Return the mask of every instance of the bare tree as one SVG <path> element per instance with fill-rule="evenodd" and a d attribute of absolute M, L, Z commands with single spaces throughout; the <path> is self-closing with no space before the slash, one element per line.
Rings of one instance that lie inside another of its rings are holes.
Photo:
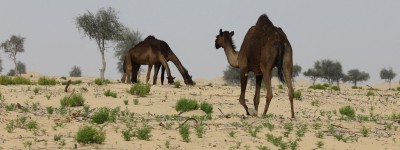
<path fill-rule="evenodd" d="M 14 67 L 15 74 L 19 74 L 17 66 L 18 66 L 16 57 L 18 53 L 24 52 L 24 44 L 25 38 L 20 36 L 12 35 L 9 40 L 4 41 L 0 46 L 1 49 L 4 49 L 5 53 L 8 53 L 10 59 L 14 62 L 15 68 Z"/>
<path fill-rule="evenodd" d="M 79 31 L 83 32 L 87 36 L 91 39 L 94 39 L 96 42 L 101 54 L 102 68 L 98 70 L 100 71 L 100 78 L 104 80 L 104 75 L 106 68 L 106 63 L 104 55 L 106 48 L 107 42 L 119 39 L 122 32 L 124 28 L 122 24 L 118 21 L 117 12 L 113 8 L 109 7 L 110 8 L 102 8 L 97 11 L 96 15 L 89 11 L 86 13 L 77 17 L 76 20 L 76 25 Z"/>

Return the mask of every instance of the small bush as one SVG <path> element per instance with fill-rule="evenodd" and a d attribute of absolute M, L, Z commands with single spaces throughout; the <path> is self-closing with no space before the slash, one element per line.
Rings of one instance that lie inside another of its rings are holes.
<path fill-rule="evenodd" d="M 142 128 L 138 128 L 136 131 L 136 135 L 138 139 L 143 140 L 148 140 L 146 141 L 150 140 L 151 134 L 150 136 L 151 128 L 151 127 L 145 124 Z"/>
<path fill-rule="evenodd" d="M 0 85 L 30 85 L 33 83 L 30 80 L 23 77 L 19 76 L 13 78 L 8 76 L 0 76 Z"/>
<path fill-rule="evenodd" d="M 202 138 L 204 133 L 205 133 L 205 126 L 204 125 L 200 125 L 195 128 L 196 130 L 196 134 L 198 138 Z"/>
<path fill-rule="evenodd" d="M 200 105 L 200 109 L 207 113 L 212 113 L 213 109 L 213 108 L 212 104 L 206 102 L 202 102 Z"/>
<path fill-rule="evenodd" d="M 181 83 L 178 81 L 176 81 L 173 83 L 175 89 L 176 88 L 180 88 L 181 87 Z"/>
<path fill-rule="evenodd" d="M 95 143 L 100 144 L 102 144 L 104 141 L 106 136 L 105 133 L 99 130 L 94 127 L 86 125 L 82 126 L 84 127 L 80 127 L 76 135 L 76 139 L 78 143 L 87 144 Z"/>
<path fill-rule="evenodd" d="M 63 76 L 61 77 L 59 78 L 65 80 L 67 79 L 65 76 Z"/>
<path fill-rule="evenodd" d="M 324 83 L 323 86 L 327 88 L 330 86 L 328 83 Z"/>
<path fill-rule="evenodd" d="M 40 77 L 38 80 L 38 84 L 41 85 L 56 85 L 57 83 L 56 79 L 54 78 Z"/>
<path fill-rule="evenodd" d="M 189 125 L 185 124 L 181 126 L 179 130 L 179 132 L 184 142 L 189 142 L 190 140 L 189 133 L 190 135 L 189 129 Z"/>
<path fill-rule="evenodd" d="M 104 95 L 108 97 L 110 96 L 114 98 L 118 97 L 116 96 L 118 95 L 114 92 L 110 91 L 110 89 L 108 89 L 108 90 L 104 92 Z"/>
<path fill-rule="evenodd" d="M 33 91 L 34 91 L 35 95 L 38 94 L 40 89 L 37 87 L 35 87 Z"/>
<path fill-rule="evenodd" d="M 71 81 L 70 84 L 73 85 L 81 84 L 83 82 L 80 80 L 73 80 L 75 81 Z M 65 81 L 61 82 L 62 85 L 66 85 L 67 83 L 67 81 Z"/>
<path fill-rule="evenodd" d="M 363 137 L 368 137 L 369 133 L 369 129 L 364 126 L 363 125 L 363 129 L 362 127 L 360 131 L 362 133 Z"/>
<path fill-rule="evenodd" d="M 351 119 L 355 119 L 355 110 L 350 106 L 345 106 L 341 108 L 340 107 L 339 111 L 342 116 L 346 116 Z"/>
<path fill-rule="evenodd" d="M 375 93 L 372 91 L 368 91 L 366 96 L 375 96 Z"/>
<path fill-rule="evenodd" d="M 396 91 L 400 91 L 400 87 L 395 88 L 398 90 Z"/>
<path fill-rule="evenodd" d="M 106 79 L 104 79 L 96 78 L 94 82 L 95 82 L 96 85 L 102 85 L 111 83 L 110 80 Z"/>
<path fill-rule="evenodd" d="M 177 101 L 175 109 L 180 112 L 185 112 L 198 109 L 199 107 L 199 105 L 197 101 L 195 100 L 183 98 L 182 98 Z"/>
<path fill-rule="evenodd" d="M 96 112 L 93 114 L 92 119 L 93 122 L 98 124 L 102 124 L 109 120 L 110 118 L 110 109 L 106 107 L 103 107 L 101 108 Z"/>
<path fill-rule="evenodd" d="M 80 94 L 74 94 L 71 96 L 72 97 L 66 96 L 60 100 L 61 105 L 62 107 L 71 106 L 69 107 L 83 106 L 85 101 L 82 95 Z"/>
<path fill-rule="evenodd" d="M 340 87 L 338 86 L 332 86 L 331 89 L 335 91 L 340 91 Z"/>
<path fill-rule="evenodd" d="M 51 106 L 47 107 L 46 108 L 46 109 L 48 113 L 49 114 L 53 114 L 54 110 L 55 109 Z"/>
<path fill-rule="evenodd" d="M 35 121 L 30 121 L 26 124 L 26 128 L 31 131 L 32 130 L 38 129 L 39 127 L 38 128 L 38 123 Z"/>
<path fill-rule="evenodd" d="M 131 129 L 129 129 L 127 130 L 122 131 L 122 137 L 123 137 L 125 141 L 130 141 L 131 139 L 134 135 L 134 132 L 133 134 Z"/>
<path fill-rule="evenodd" d="M 294 98 L 298 100 L 299 100 L 303 99 L 301 98 L 302 94 L 300 90 L 298 90 L 294 92 Z"/>
<path fill-rule="evenodd" d="M 326 88 L 328 88 L 323 85 L 320 84 L 316 84 L 311 86 L 308 88 L 313 89 L 322 90 L 326 90 Z"/>
<path fill-rule="evenodd" d="M 151 88 L 151 85 L 146 84 L 134 83 L 136 84 L 132 85 L 128 92 L 129 93 L 132 95 L 137 95 L 141 97 L 143 97 L 150 92 Z"/>

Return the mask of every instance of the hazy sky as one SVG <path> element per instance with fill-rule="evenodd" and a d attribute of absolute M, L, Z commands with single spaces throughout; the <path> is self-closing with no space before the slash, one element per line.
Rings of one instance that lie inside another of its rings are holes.
<path fill-rule="evenodd" d="M 194 79 L 211 79 L 222 76 L 222 72 L 228 64 L 224 51 L 220 49 L 216 50 L 214 46 L 215 37 L 218 33 L 219 29 L 235 31 L 234 39 L 236 44 L 239 48 L 249 27 L 255 24 L 257 19 L 261 14 L 266 13 L 275 25 L 283 28 L 293 48 L 293 61 L 303 67 L 303 71 L 312 67 L 316 60 L 325 59 L 341 61 L 345 74 L 348 70 L 356 68 L 369 73 L 371 77 L 369 83 L 381 82 L 378 72 L 385 67 L 391 67 L 398 74 L 394 81 L 398 81 L 400 74 L 400 7 L 400 1 L 391 0 L 385 1 L 362 0 L 354 1 L 341 0 L 337 1 L 248 1 L 227 0 L 179 1 L 172 0 L 164 1 L 110 1 L 88 0 L 83 1 L 73 0 L 63 1 L 45 0 L 35 1 L 27 0 L 23 1 L 5 0 L 0 2 L 0 42 L 4 42 L 13 34 L 20 35 L 26 37 L 25 46 L 25 52 L 17 55 L 17 59 L 25 63 L 28 70 L 33 70 L 51 76 L 67 76 L 72 66 L 76 65 L 81 67 L 84 76 L 99 76 L 99 69 L 101 65 L 100 54 L 95 42 L 90 40 L 77 30 L 74 19 L 88 10 L 94 12 L 103 7 L 112 7 L 117 10 L 120 21 L 126 26 L 132 29 L 138 30 L 143 34 L 142 38 L 152 35 L 167 42 Z M 117 79 L 121 76 L 116 69 L 117 58 L 113 57 L 114 51 L 111 46 L 106 53 L 107 69 L 105 74 L 106 78 Z M 14 67 L 11 61 L 5 53 L 1 51 L 0 56 L 3 61 L 3 70 L 0 74 L 5 74 Z M 182 78 L 175 66 L 171 65 L 173 77 Z"/>

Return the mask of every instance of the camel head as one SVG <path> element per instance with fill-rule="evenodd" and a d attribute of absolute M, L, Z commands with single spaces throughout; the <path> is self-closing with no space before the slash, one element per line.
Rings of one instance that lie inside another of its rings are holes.
<path fill-rule="evenodd" d="M 184 79 L 184 83 L 187 85 L 194 85 L 194 83 L 192 79 L 192 76 L 188 76 L 190 77 Z"/>
<path fill-rule="evenodd" d="M 174 82 L 175 77 L 167 77 L 168 81 L 168 84 L 173 84 Z"/>
<path fill-rule="evenodd" d="M 215 44 L 215 48 L 218 49 L 221 47 L 225 48 L 224 47 L 224 45 L 227 44 L 229 44 L 225 42 L 229 41 L 232 41 L 232 36 L 234 35 L 234 31 L 228 32 L 230 31 L 222 31 L 222 29 L 220 29 L 219 33 L 216 37 Z"/>

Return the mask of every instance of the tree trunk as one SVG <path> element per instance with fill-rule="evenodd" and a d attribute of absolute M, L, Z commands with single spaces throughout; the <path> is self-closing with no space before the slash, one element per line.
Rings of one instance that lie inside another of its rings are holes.
<path fill-rule="evenodd" d="M 18 76 L 19 72 L 17 68 L 17 64 L 16 55 L 13 55 L 13 61 L 15 66 L 14 70 L 15 72 L 15 76 Z"/>
<path fill-rule="evenodd" d="M 100 70 L 100 77 L 102 80 L 106 78 L 104 76 L 106 68 L 106 63 L 104 55 L 104 50 L 101 51 L 102 64 L 102 68 L 98 70 Z"/>

